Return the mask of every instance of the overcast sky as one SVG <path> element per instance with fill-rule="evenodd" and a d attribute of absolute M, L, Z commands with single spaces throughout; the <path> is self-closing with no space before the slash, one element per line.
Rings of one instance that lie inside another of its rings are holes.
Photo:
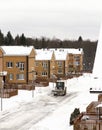
<path fill-rule="evenodd" d="M 12 35 L 15 36 L 18 34 L 20 35 L 23 33 L 28 37 L 40 37 L 44 36 L 50 38 L 51 38 L 55 37 L 63 40 L 64 39 L 77 39 L 81 35 L 84 39 L 97 40 L 98 38 L 100 26 L 102 18 L 101 0 L 0 0 L 0 28 L 2 32 L 6 35 L 8 31 L 11 31 Z"/>

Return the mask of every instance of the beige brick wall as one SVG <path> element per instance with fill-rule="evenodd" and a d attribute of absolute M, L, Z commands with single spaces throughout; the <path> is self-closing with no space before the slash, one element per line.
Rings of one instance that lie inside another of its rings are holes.
<path fill-rule="evenodd" d="M 30 72 L 35 71 L 35 56 L 36 54 L 34 49 L 33 49 L 28 57 L 28 79 L 29 81 L 33 80 L 33 74 Z"/>
<path fill-rule="evenodd" d="M 4 71 L 3 70 L 3 53 L 1 49 L 0 50 L 0 72 Z M 3 78 L 1 76 L 0 78 L 0 87 L 2 87 L 2 82 Z"/>
<path fill-rule="evenodd" d="M 2 51 L 0 51 L 0 64 L 1 66 L 3 61 L 3 66 L 2 65 L 0 69 L 1 71 L 3 67 L 3 72 L 4 71 L 7 71 L 8 73 L 6 79 L 8 81 L 11 83 L 26 83 L 32 80 L 33 80 L 33 75 L 32 71 L 36 71 L 38 75 L 36 76 L 38 77 L 42 77 L 42 74 L 40 74 L 44 71 L 48 73 L 48 75 L 47 76 L 43 76 L 43 77 L 48 78 L 53 74 L 58 76 L 58 70 L 59 68 L 57 62 L 59 61 L 56 61 L 54 53 L 53 52 L 52 57 L 50 61 L 46 61 L 48 64 L 48 69 L 45 70 L 42 66 L 42 62 L 44 61 L 36 61 L 40 65 L 36 66 L 35 65 L 35 58 L 36 54 L 34 49 L 33 48 L 29 56 L 4 56 L 3 60 L 1 57 L 2 57 Z M 63 77 L 68 71 L 68 66 L 70 63 L 74 65 L 74 55 L 72 54 L 68 54 L 67 59 L 66 57 L 66 61 L 63 61 L 62 68 L 63 71 L 62 72 Z M 24 71 L 21 71 L 20 69 L 16 67 L 16 63 L 19 62 L 24 62 Z M 19 73 L 24 74 L 25 78 L 25 80 L 16 80 L 16 75 Z M 10 62 L 9 61 L 13 62 L 13 67 L 11 68 L 7 68 L 6 63 L 6 62 Z M 82 61 L 83 59 L 81 54 L 80 56 L 80 63 L 81 63 L 79 67 L 81 67 L 78 69 L 82 70 Z M 14 79 L 13 80 L 9 80 L 9 75 L 11 72 L 14 76 Z M 28 65 L 27 63 L 28 61 Z"/>
<path fill-rule="evenodd" d="M 31 72 L 33 68 L 34 70 L 35 66 L 35 51 L 33 48 L 29 56 L 4 56 L 3 61 L 3 71 L 7 71 L 6 82 L 11 83 L 28 83 L 31 79 L 32 81 L 33 76 L 32 78 L 32 74 Z M 17 67 L 17 62 L 23 62 L 24 64 L 24 70 L 19 70 L 21 69 Z M 24 80 L 17 80 L 16 75 L 19 74 L 24 74 Z M 8 66 L 7 68 L 7 62 L 11 62 L 13 63 L 13 67 L 9 68 Z M 10 80 L 9 78 L 9 74 L 13 74 L 13 80 Z"/>
<path fill-rule="evenodd" d="M 65 61 L 64 60 L 60 61 L 61 60 L 57 60 L 56 61 L 55 56 L 53 52 L 51 60 L 49 62 L 50 62 L 49 65 L 50 63 L 49 67 L 47 71 L 49 74 L 50 75 L 46 78 L 52 77 L 52 74 L 56 75 L 57 77 L 61 77 L 62 75 L 62 77 L 66 75 L 64 74 L 67 74 L 69 70 L 69 65 L 72 65 L 73 67 L 73 71 L 75 71 L 76 66 L 75 65 L 75 61 L 74 56 L 79 56 L 79 63 L 80 63 L 78 67 L 77 66 L 77 70 L 80 72 L 83 68 L 83 66 L 82 62 L 83 58 L 82 54 L 76 54 L 78 55 L 74 54 L 76 55 L 72 54 L 68 54 Z M 42 62 L 45 60 L 41 61 L 43 60 L 36 60 L 36 63 L 39 65 L 35 66 L 36 73 L 37 71 L 37 77 L 42 77 L 41 73 L 44 71 L 45 71 L 42 66 Z M 62 62 L 62 67 L 60 67 L 58 66 L 58 62 Z M 59 74 L 58 71 L 59 70 L 61 69 L 62 70 L 62 74 Z M 48 62 L 47 60 L 45 61 Z"/>
<path fill-rule="evenodd" d="M 25 56 L 4 56 L 4 64 L 3 65 L 4 71 L 7 71 L 6 82 L 13 83 L 26 83 L 26 78 L 27 78 L 26 71 L 27 71 L 26 60 L 27 57 Z M 24 71 L 20 70 L 17 66 L 17 62 L 24 62 Z M 25 78 L 24 76 L 25 79 L 23 80 L 17 80 L 16 77 L 17 74 L 24 74 Z M 7 62 L 12 62 L 13 63 L 13 67 L 12 68 L 8 68 L 6 65 Z M 13 80 L 9 80 L 9 74 L 13 74 L 14 75 Z"/>
<path fill-rule="evenodd" d="M 49 78 L 49 69 L 50 71 L 49 65 L 49 61 L 47 60 L 36 60 L 35 70 L 37 74 L 37 78 L 42 78 L 40 77 L 45 78 Z M 45 69 L 42 65 L 43 61 L 44 62 L 49 66 L 46 68 Z M 48 75 L 42 76 L 42 72 L 46 72 L 47 74 Z"/>
<path fill-rule="evenodd" d="M 0 73 L 3 69 L 3 53 L 1 49 L 0 50 Z"/>

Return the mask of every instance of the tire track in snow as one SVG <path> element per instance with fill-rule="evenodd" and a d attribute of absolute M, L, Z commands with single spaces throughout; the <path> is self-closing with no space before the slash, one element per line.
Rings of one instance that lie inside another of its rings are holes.
<path fill-rule="evenodd" d="M 20 107 L 19 110 L 9 113 L 6 114 L 1 117 L 0 122 L 0 130 L 30 130 L 28 129 L 32 127 L 31 126 L 37 123 L 47 116 L 52 113 L 56 110 L 56 107 L 60 107 L 63 104 L 69 101 L 75 97 L 76 97 L 77 93 L 71 93 L 69 94 L 68 94 L 64 96 L 52 97 L 48 98 L 48 96 L 45 96 L 43 100 L 43 97 L 42 99 L 38 101 L 38 103 L 33 102 L 22 104 L 24 105 Z M 26 116 L 23 116 L 24 115 Z"/>

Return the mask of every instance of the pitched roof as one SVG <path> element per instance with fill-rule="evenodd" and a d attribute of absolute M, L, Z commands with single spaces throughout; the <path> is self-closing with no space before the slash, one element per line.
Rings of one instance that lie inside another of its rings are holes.
<path fill-rule="evenodd" d="M 29 46 L 0 46 L 0 48 L 4 51 L 4 55 L 9 56 L 22 56 L 23 55 L 24 56 L 29 55 L 34 47 L 32 46 L 27 47 Z"/>
<path fill-rule="evenodd" d="M 36 60 L 51 60 L 52 55 L 53 51 L 50 51 L 41 49 L 37 49 L 36 52 Z"/>
<path fill-rule="evenodd" d="M 70 48 L 66 49 L 63 48 L 59 49 L 36 49 L 36 54 L 37 52 L 36 59 L 37 60 L 51 60 L 52 54 L 54 52 L 56 60 L 66 60 L 67 54 L 71 53 L 74 54 L 81 54 L 82 53 L 82 49 L 68 49 Z"/>
<path fill-rule="evenodd" d="M 55 54 L 56 60 L 66 60 L 67 54 L 67 52 L 65 52 L 55 51 Z"/>

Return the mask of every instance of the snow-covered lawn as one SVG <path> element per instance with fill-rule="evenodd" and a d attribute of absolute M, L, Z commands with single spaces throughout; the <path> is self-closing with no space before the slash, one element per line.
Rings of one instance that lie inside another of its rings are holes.
<path fill-rule="evenodd" d="M 90 95 L 89 90 L 91 87 L 95 87 L 100 85 L 100 82 L 99 82 L 93 78 L 91 74 L 84 74 L 84 75 L 78 78 L 76 78 L 70 79 L 66 81 L 67 89 L 67 95 L 65 96 L 54 97 L 51 92 L 53 88 L 53 84 L 52 83 L 47 87 L 37 87 L 34 91 L 34 97 L 32 97 L 32 91 L 29 91 L 19 90 L 18 96 L 15 96 L 8 99 L 3 99 L 3 109 L 2 113 L 0 110 L 0 130 L 48 130 L 73 130 L 73 126 L 69 126 L 69 120 L 71 112 L 76 108 L 80 108 L 80 111 L 85 111 L 88 104 L 92 101 L 97 101 L 98 98 L 98 94 L 91 94 Z"/>

